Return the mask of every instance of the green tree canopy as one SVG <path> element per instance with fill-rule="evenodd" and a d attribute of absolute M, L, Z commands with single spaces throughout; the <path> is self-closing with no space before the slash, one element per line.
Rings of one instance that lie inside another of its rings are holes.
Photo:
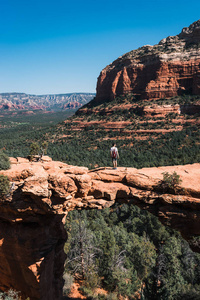
<path fill-rule="evenodd" d="M 10 168 L 10 162 L 9 158 L 6 154 L 1 151 L 0 152 L 0 170 L 5 170 Z"/>
<path fill-rule="evenodd" d="M 10 183 L 8 177 L 3 175 L 0 175 L 0 197 L 4 197 L 5 196 L 9 193 L 10 189 Z"/>

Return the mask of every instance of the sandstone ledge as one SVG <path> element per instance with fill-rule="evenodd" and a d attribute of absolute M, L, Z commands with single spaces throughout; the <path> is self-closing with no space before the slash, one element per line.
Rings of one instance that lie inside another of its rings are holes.
<path fill-rule="evenodd" d="M 112 206 L 115 202 L 133 204 L 149 211 L 158 217 L 162 223 L 179 230 L 184 238 L 188 240 L 191 246 L 195 251 L 200 252 L 200 246 L 197 242 L 193 243 L 193 237 L 200 235 L 200 164 L 196 164 L 180 166 L 173 166 L 137 169 L 120 167 L 116 171 L 108 167 L 90 170 L 84 167 L 71 166 L 61 162 L 52 161 L 47 158 L 41 162 L 32 162 L 22 159 L 12 159 L 11 169 L 0 173 L 8 176 L 12 184 L 10 196 L 0 201 L 0 242 L 0 254 L 1 270 L 0 289 L 5 290 L 11 287 L 21 291 L 24 298 L 28 296 L 32 299 L 60 299 L 62 295 L 63 278 L 62 278 L 65 255 L 63 249 L 66 238 L 66 233 L 63 225 L 65 217 L 70 210 L 79 209 L 99 209 Z M 173 173 L 174 171 L 181 176 L 182 183 L 177 193 L 170 193 L 163 190 L 158 186 L 163 177 L 163 172 Z"/>
<path fill-rule="evenodd" d="M 177 205 L 184 205 L 180 199 L 188 198 L 188 206 L 193 206 L 195 199 L 200 199 L 200 174 L 199 170 L 200 164 L 196 163 L 191 165 L 158 167 L 138 169 L 134 168 L 119 167 L 117 170 L 109 167 L 99 168 L 93 170 L 89 170 L 85 167 L 72 166 L 58 161 L 52 161 L 46 157 L 44 161 L 40 162 L 30 162 L 25 159 L 17 159 L 11 158 L 11 169 L 4 171 L 0 171 L 1 174 L 7 175 L 12 185 L 12 190 L 10 196 L 6 199 L 2 199 L 0 206 L 2 210 L 9 204 L 9 217 L 5 214 L 4 218 L 11 222 L 27 222 L 29 217 L 43 214 L 47 215 L 58 214 L 63 215 L 67 214 L 70 210 L 89 207 L 101 209 L 105 206 L 111 206 L 113 201 L 119 202 L 127 199 L 133 202 L 138 199 L 133 190 L 137 190 L 137 195 L 142 193 L 143 197 L 140 204 L 147 203 L 147 199 L 154 199 L 155 195 L 163 198 L 163 192 L 159 188 L 159 184 L 163 177 L 163 172 L 173 173 L 175 171 L 180 177 L 182 181 L 180 185 L 180 189 L 177 195 L 173 195 L 173 202 Z M 148 192 L 148 197 L 144 197 L 144 191 Z M 19 215 L 22 219 L 17 219 L 15 215 Z M 12 214 L 14 218 L 9 218 Z M 98 203 L 101 199 L 101 204 Z"/>

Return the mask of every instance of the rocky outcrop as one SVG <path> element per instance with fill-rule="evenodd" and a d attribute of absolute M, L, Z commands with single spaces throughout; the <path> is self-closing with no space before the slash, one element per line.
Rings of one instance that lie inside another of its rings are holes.
<path fill-rule="evenodd" d="M 96 102 L 100 103 L 106 101 L 111 101 L 117 96 L 129 93 L 133 93 L 137 99 L 150 99 L 167 98 L 188 93 L 200 95 L 200 19 L 188 27 L 184 28 L 180 34 L 176 36 L 170 36 L 160 41 L 159 44 L 152 46 L 147 45 L 120 56 L 119 58 L 102 70 L 98 79 L 97 88 Z"/>
<path fill-rule="evenodd" d="M 141 107 L 141 115 L 147 117 L 164 117 L 168 115 L 169 116 L 173 114 L 182 115 L 182 116 L 185 114 L 190 115 L 194 115 L 199 116 L 200 112 L 200 103 L 198 102 L 195 104 L 186 104 L 182 105 L 178 104 L 170 105 L 156 105 L 154 104 Z M 196 121 L 197 123 L 199 122 L 197 121 Z"/>
<path fill-rule="evenodd" d="M 5 290 L 13 288 L 22 292 L 22 300 L 29 296 L 31 300 L 59 300 L 62 296 L 63 279 L 62 279 L 65 257 L 63 248 L 67 237 L 64 228 L 65 217 L 70 210 L 95 208 L 99 209 L 112 206 L 115 202 L 133 204 L 149 211 L 158 217 L 162 223 L 180 231 L 183 236 L 195 251 L 200 252 L 200 243 L 194 238 L 200 234 L 200 164 L 180 166 L 138 169 L 130 168 L 119 168 L 115 171 L 111 168 L 102 168 L 90 170 L 84 167 L 71 166 L 61 162 L 51 161 L 49 157 L 44 157 L 42 162 L 30 162 L 23 158 L 11 159 L 12 165 L 10 170 L 0 172 L 9 177 L 11 184 L 11 190 L 7 198 L 0 199 L 0 267 L 1 271 L 0 282 L 0 290 Z M 164 172 L 175 172 L 180 175 L 182 181 L 181 185 L 175 192 L 166 190 L 160 185 Z"/>

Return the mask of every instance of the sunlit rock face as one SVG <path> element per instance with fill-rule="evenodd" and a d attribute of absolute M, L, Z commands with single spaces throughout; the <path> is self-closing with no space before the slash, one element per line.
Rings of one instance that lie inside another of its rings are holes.
<path fill-rule="evenodd" d="M 147 45 L 127 53 L 123 55 L 102 70 L 99 76 L 97 84 L 97 89 L 96 102 L 112 101 L 117 96 L 132 93 L 136 96 L 136 99 L 150 99 L 167 98 L 188 93 L 200 95 L 200 19 L 188 27 L 184 28 L 180 34 L 176 36 L 170 36 L 160 41 L 157 45 L 151 46 Z"/>
<path fill-rule="evenodd" d="M 84 167 L 71 166 L 61 162 L 56 162 L 45 156 L 42 162 L 30 162 L 23 158 L 11 159 L 11 169 L 0 173 L 8 176 L 12 184 L 12 189 L 9 197 L 0 200 L 0 267 L 1 271 L 0 282 L 0 289 L 5 290 L 12 288 L 22 292 L 22 299 L 28 297 L 32 300 L 40 299 L 49 300 L 61 299 L 62 295 L 64 262 L 65 261 L 64 244 L 67 238 L 64 227 L 65 217 L 70 210 L 95 208 L 100 209 L 111 206 L 116 202 L 133 204 L 149 211 L 158 217 L 162 223 L 180 231 L 183 237 L 188 240 L 193 250 L 200 252 L 200 245 L 192 239 L 200 233 L 200 164 L 191 165 L 136 169 L 132 168 L 119 168 L 115 171 L 111 168 L 102 168 L 90 170 Z M 164 190 L 160 185 L 164 172 L 174 173 L 174 171 L 179 175 L 182 181 L 176 192 Z"/>

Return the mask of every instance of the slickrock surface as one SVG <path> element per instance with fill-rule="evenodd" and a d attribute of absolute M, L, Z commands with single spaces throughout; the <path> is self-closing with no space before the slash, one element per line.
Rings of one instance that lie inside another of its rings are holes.
<path fill-rule="evenodd" d="M 187 92 L 198 95 L 200 94 L 200 19 L 188 27 L 184 28 L 180 34 L 176 36 L 170 36 L 162 40 L 156 45 L 153 46 L 147 45 L 127 53 L 119 57 L 119 58 L 102 70 L 98 79 L 96 101 L 101 103 L 107 100 L 113 100 L 116 96 L 128 93 L 132 93 L 136 95 L 138 99 L 154 99 L 177 96 Z"/>
<path fill-rule="evenodd" d="M 115 202 L 133 204 L 149 211 L 159 217 L 160 221 L 180 231 L 184 238 L 188 240 L 191 246 L 195 251 L 200 252 L 200 245 L 193 238 L 200 233 L 200 164 L 191 165 L 136 169 L 132 168 L 119 168 L 115 170 L 108 168 L 102 168 L 90 170 L 84 167 L 71 166 L 61 162 L 52 161 L 49 157 L 44 157 L 44 162 L 30 162 L 22 158 L 12 159 L 11 169 L 0 173 L 8 176 L 12 184 L 12 191 L 8 198 L 0 200 L 0 290 L 12 288 L 22 292 L 23 299 L 29 296 L 31 300 L 59 300 L 62 296 L 63 279 L 62 278 L 64 267 L 65 256 L 63 248 L 67 238 L 64 226 L 65 217 L 70 210 L 95 208 L 99 209 L 112 206 Z M 163 177 L 163 172 L 173 173 L 175 171 L 181 178 L 182 182 L 176 193 L 164 191 L 159 184 Z"/>

